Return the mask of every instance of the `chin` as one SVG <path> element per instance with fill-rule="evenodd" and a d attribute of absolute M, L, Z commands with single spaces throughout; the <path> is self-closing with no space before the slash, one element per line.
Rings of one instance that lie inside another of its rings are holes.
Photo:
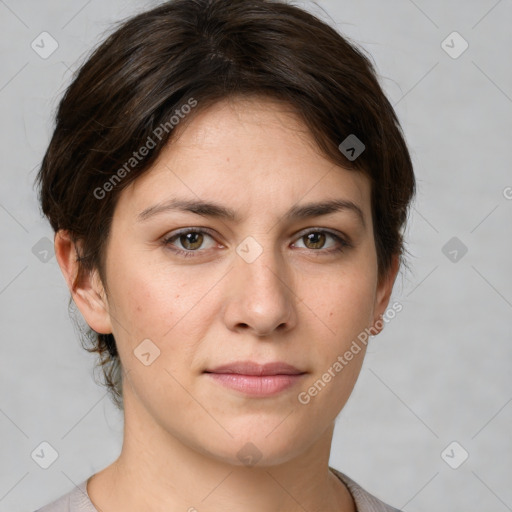
<path fill-rule="evenodd" d="M 315 440 L 314 436 L 309 437 L 306 429 L 302 426 L 285 425 L 286 419 L 281 425 L 284 415 L 278 421 L 268 422 L 253 422 L 249 424 L 245 423 L 245 429 L 242 424 L 235 428 L 226 427 L 233 437 L 231 438 L 228 434 L 216 436 L 216 439 L 211 437 L 211 431 L 205 432 L 206 444 L 201 448 L 211 457 L 230 465 L 244 467 L 267 467 L 283 464 L 295 458 L 308 448 Z"/>

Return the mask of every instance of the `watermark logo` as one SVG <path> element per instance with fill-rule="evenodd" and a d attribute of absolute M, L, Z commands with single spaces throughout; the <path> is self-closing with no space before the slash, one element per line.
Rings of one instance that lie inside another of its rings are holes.
<path fill-rule="evenodd" d="M 248 236 L 237 246 L 236 251 L 238 255 L 248 263 L 252 263 L 262 254 L 263 250 L 262 246 L 251 236 Z"/>
<path fill-rule="evenodd" d="M 453 469 L 457 469 L 469 458 L 469 454 L 461 444 L 456 441 L 452 441 L 441 453 L 441 458 Z"/>
<path fill-rule="evenodd" d="M 366 148 L 363 142 L 354 134 L 351 134 L 345 138 L 338 147 L 338 148 L 345 156 L 349 161 L 353 161 L 357 159 L 363 152 Z"/>
<path fill-rule="evenodd" d="M 135 356 L 146 366 L 150 365 L 159 357 L 161 352 L 157 345 L 149 339 L 144 339 L 133 351 Z"/>
<path fill-rule="evenodd" d="M 45 31 L 37 36 L 31 43 L 31 48 L 43 59 L 47 59 L 58 49 L 59 45 L 56 39 L 52 35 Z"/>
<path fill-rule="evenodd" d="M 42 263 L 46 263 L 51 260 L 54 256 L 54 243 L 47 237 L 42 237 L 32 248 L 32 252 Z"/>
<path fill-rule="evenodd" d="M 247 442 L 237 453 L 237 458 L 246 466 L 252 467 L 262 458 L 262 454 L 260 450 L 251 442 Z"/>
<path fill-rule="evenodd" d="M 464 257 L 468 251 L 467 247 L 460 239 L 456 237 L 452 237 L 442 248 L 442 252 L 448 259 L 454 263 L 456 263 Z"/>
<path fill-rule="evenodd" d="M 31 456 L 34 461 L 43 469 L 48 469 L 57 459 L 59 455 L 55 448 L 49 443 L 47 441 L 43 441 L 32 451 Z"/>
<path fill-rule="evenodd" d="M 463 38 L 461 34 L 456 31 L 452 31 L 441 43 L 441 48 L 453 59 L 457 59 L 466 51 L 469 46 L 468 42 Z"/>

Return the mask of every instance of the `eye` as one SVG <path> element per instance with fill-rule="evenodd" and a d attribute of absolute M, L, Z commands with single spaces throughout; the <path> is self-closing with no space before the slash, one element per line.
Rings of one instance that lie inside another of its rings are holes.
<path fill-rule="evenodd" d="M 351 244 L 340 236 L 329 231 L 319 229 L 315 229 L 307 232 L 300 237 L 299 240 L 304 240 L 304 244 L 307 249 L 311 249 L 312 251 L 326 253 L 340 252 L 347 248 L 351 247 Z M 330 249 L 324 250 L 325 245 L 328 238 L 334 239 L 334 244 L 332 244 Z"/>
<path fill-rule="evenodd" d="M 206 232 L 207 231 L 191 228 L 187 228 L 171 235 L 167 237 L 163 240 L 163 244 L 175 252 L 186 257 L 191 256 L 195 256 L 194 252 L 199 252 L 198 249 L 200 249 L 204 243 L 205 237 L 209 238 L 213 241 L 213 237 Z M 207 249 L 213 247 L 216 243 L 213 243 L 208 247 L 202 249 Z M 174 245 L 175 241 L 181 245 L 181 248 Z"/>

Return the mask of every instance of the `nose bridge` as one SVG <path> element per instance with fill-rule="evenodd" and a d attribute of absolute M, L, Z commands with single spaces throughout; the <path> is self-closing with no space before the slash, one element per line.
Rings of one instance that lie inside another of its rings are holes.
<path fill-rule="evenodd" d="M 282 263 L 271 248 L 266 248 L 256 260 L 250 263 L 246 261 L 239 262 L 241 269 L 245 276 L 246 281 L 253 291 L 253 295 L 264 294 L 276 294 L 280 296 L 284 295 L 286 287 L 284 286 L 285 276 L 285 272 Z"/>
<path fill-rule="evenodd" d="M 273 244 L 269 236 L 265 242 L 261 238 L 259 242 L 253 238 L 241 244 L 237 251 L 241 259 L 237 263 L 248 287 L 252 289 L 252 294 L 254 297 L 262 295 L 275 295 L 274 300 L 286 296 L 288 290 L 284 283 L 286 276 L 286 272 L 282 259 L 272 245 Z M 244 252 L 247 248 L 248 252 Z"/>

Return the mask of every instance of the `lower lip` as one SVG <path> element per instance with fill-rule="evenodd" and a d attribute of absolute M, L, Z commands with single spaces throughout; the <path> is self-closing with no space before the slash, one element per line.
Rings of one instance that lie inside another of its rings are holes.
<path fill-rule="evenodd" d="M 285 374 L 261 376 L 236 374 L 206 373 L 206 374 L 225 387 L 236 390 L 249 395 L 258 396 L 271 396 L 283 391 L 293 386 L 302 378 L 304 374 L 297 374 L 291 375 Z"/>

